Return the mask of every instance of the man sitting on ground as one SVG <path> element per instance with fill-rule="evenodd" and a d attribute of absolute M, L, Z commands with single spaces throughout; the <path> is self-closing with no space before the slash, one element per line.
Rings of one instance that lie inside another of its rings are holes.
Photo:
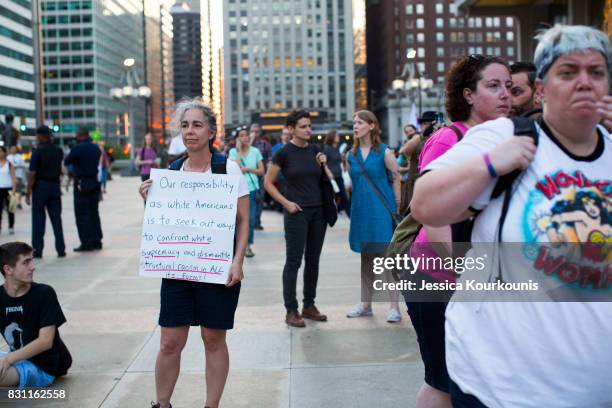
<path fill-rule="evenodd" d="M 33 275 L 35 268 L 33 262 L 33 248 L 23 242 L 10 242 L 0 245 L 0 270 L 5 280 L 0 290 L 0 331 L 9 347 L 9 353 L 0 352 L 0 387 L 49 387 L 57 377 L 65 375 L 72 362 L 71 356 L 59 335 L 58 328 L 66 321 L 55 292 L 51 286 L 34 282 Z"/>

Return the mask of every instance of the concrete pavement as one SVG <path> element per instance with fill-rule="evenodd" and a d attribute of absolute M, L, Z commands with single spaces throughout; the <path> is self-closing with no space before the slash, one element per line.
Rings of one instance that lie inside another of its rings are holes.
<path fill-rule="evenodd" d="M 264 211 L 263 222 L 266 231 L 256 231 L 254 250 L 257 256 L 245 261 L 245 274 L 234 329 L 228 333 L 231 368 L 221 407 L 307 408 L 314 407 L 413 407 L 416 393 L 422 381 L 423 371 L 415 335 L 404 308 L 402 312 L 403 322 L 393 325 L 386 322 L 387 304 L 375 304 L 374 318 L 348 319 L 344 315 L 359 298 L 359 256 L 348 249 L 348 220 L 343 215 L 336 226 L 328 230 L 321 260 L 317 305 L 330 319 L 324 323 L 307 322 L 306 329 L 288 328 L 284 323 L 281 276 L 284 259 L 284 244 L 281 214 Z M 138 252 L 143 209 L 142 202 L 136 193 L 139 179 L 116 177 L 108 186 L 108 193 L 100 206 L 104 236 L 104 250 L 92 253 L 75 253 L 71 250 L 78 242 L 72 207 L 72 192 L 64 195 L 63 224 L 68 250 L 68 258 L 58 259 L 54 251 L 52 231 L 48 222 L 43 259 L 37 262 L 36 280 L 52 285 L 56 290 L 68 321 L 59 331 L 74 357 L 73 367 L 65 378 L 58 380 L 54 386 L 69 390 L 69 401 L 58 404 L 42 403 L 37 406 L 78 407 L 146 407 L 155 399 L 154 364 L 159 342 L 159 280 L 138 277 Z M 193 328 L 182 356 L 182 370 L 172 399 L 173 407 L 202 407 L 204 402 L 204 352 L 198 329 Z M 9 237 L 3 229 L 0 243 L 13 238 L 30 242 L 31 214 L 28 206 L 17 213 L 16 235 Z M 32 402 L 12 406 L 33 406 Z"/>

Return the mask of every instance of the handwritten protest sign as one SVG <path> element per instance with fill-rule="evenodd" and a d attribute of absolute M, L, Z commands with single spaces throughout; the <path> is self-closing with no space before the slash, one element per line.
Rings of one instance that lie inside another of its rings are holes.
<path fill-rule="evenodd" d="M 239 177 L 224 175 L 152 169 L 151 176 L 153 183 L 148 193 L 142 231 L 139 275 L 145 276 L 225 284 L 233 257 L 234 236 L 238 195 Z"/>

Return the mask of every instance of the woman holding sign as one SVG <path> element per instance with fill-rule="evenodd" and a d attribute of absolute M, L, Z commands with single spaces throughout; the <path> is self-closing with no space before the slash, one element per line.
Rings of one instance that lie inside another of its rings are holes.
<path fill-rule="evenodd" d="M 229 159 L 235 161 L 240 167 L 248 182 L 250 203 L 249 210 L 249 230 L 248 245 L 245 256 L 250 257 L 254 256 L 251 246 L 254 241 L 254 232 L 257 220 L 256 203 L 260 192 L 259 177 L 263 177 L 264 173 L 263 157 L 259 149 L 250 145 L 250 140 L 249 133 L 246 127 L 238 128 L 238 133 L 236 137 L 236 148 L 232 148 L 229 152 Z"/>
<path fill-rule="evenodd" d="M 182 138 L 187 150 L 187 157 L 174 163 L 170 169 L 211 174 L 216 169 L 220 159 L 225 166 L 224 172 L 229 175 L 241 175 L 240 179 L 236 219 L 234 256 L 225 285 L 168 279 L 162 279 L 159 323 L 161 327 L 160 349 L 157 358 L 155 371 L 157 402 L 154 407 L 164 408 L 171 407 L 170 399 L 180 371 L 180 362 L 181 352 L 186 343 L 190 326 L 200 326 L 205 349 L 206 363 L 206 382 L 207 388 L 206 407 L 218 407 L 229 371 L 229 356 L 226 340 L 226 330 L 233 328 L 234 316 L 237 305 L 243 273 L 242 269 L 249 231 L 249 193 L 247 184 L 238 165 L 232 161 L 226 161 L 224 156 L 212 152 L 212 144 L 215 138 L 216 124 L 215 116 L 211 109 L 199 99 L 184 99 L 175 108 L 175 123 L 180 129 Z M 147 180 L 141 184 L 139 192 L 145 200 L 153 180 Z"/>

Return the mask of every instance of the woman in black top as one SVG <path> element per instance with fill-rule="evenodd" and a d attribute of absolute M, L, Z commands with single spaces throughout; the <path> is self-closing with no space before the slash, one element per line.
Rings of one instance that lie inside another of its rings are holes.
<path fill-rule="evenodd" d="M 273 158 L 265 177 L 264 187 L 272 197 L 284 207 L 284 223 L 286 247 L 286 260 L 283 271 L 283 290 L 284 302 L 287 312 L 285 322 L 292 327 L 305 327 L 302 317 L 318 321 L 326 321 L 327 317 L 319 312 L 315 305 L 316 290 L 319 268 L 319 259 L 326 231 L 326 223 L 323 216 L 322 195 L 320 180 L 323 171 L 321 165 L 326 163 L 326 156 L 309 142 L 312 132 L 312 127 L 309 113 L 303 110 L 295 110 L 286 118 L 286 126 L 292 134 L 292 140 L 279 150 Z M 304 303 L 301 316 L 298 312 L 298 303 L 296 297 L 297 274 L 301 264 L 303 255 L 305 260 L 304 279 Z M 285 191 L 284 195 L 275 187 L 274 183 L 280 172 L 285 177 Z"/>

